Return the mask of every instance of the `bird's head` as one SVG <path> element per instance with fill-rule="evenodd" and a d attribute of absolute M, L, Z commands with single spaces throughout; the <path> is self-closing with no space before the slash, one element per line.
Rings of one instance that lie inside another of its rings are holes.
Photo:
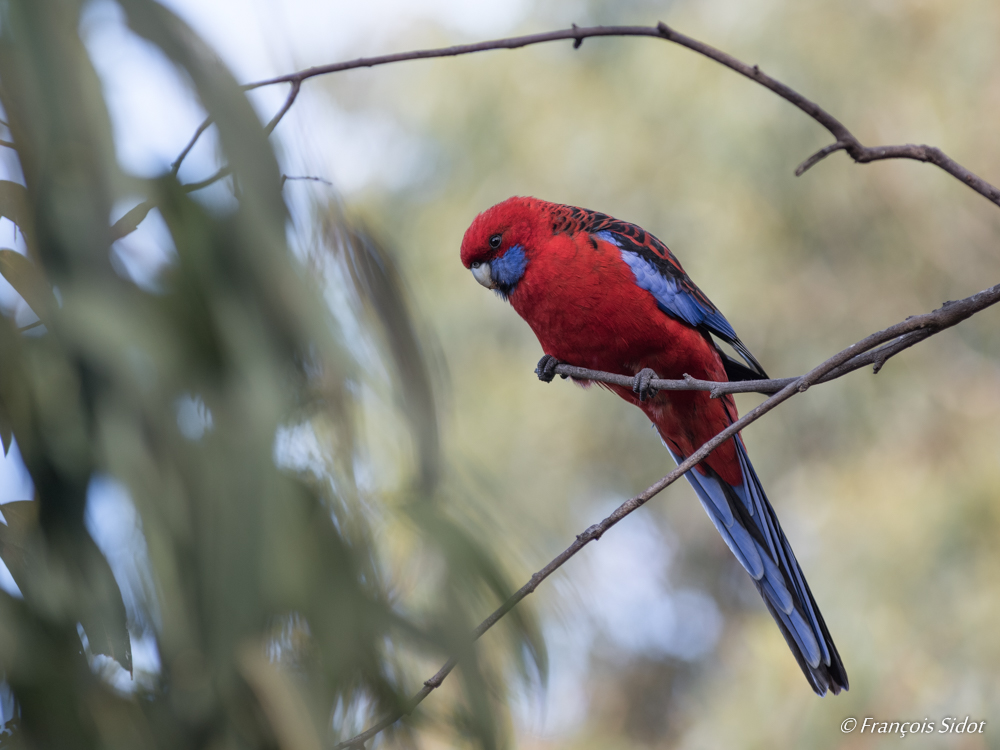
<path fill-rule="evenodd" d="M 464 265 L 470 269 L 477 282 L 486 287 L 494 290 L 505 299 L 511 295 L 524 274 L 529 263 L 531 250 L 537 243 L 533 241 L 545 223 L 542 215 L 544 202 L 531 198 L 513 197 L 479 214 L 466 232 L 461 247 L 461 258 Z"/>

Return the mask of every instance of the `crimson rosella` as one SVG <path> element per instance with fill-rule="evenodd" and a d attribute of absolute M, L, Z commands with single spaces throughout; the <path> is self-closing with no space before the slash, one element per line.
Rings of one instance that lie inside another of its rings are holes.
<path fill-rule="evenodd" d="M 657 238 L 637 226 L 594 211 L 515 196 L 478 215 L 464 236 L 460 258 L 478 282 L 508 300 L 534 331 L 545 353 L 535 369 L 540 379 L 551 382 L 559 362 L 634 377 L 634 387 L 605 386 L 644 411 L 678 464 L 738 417 L 732 396 L 713 399 L 705 391 L 656 391 L 650 387 L 651 377 L 681 378 L 686 374 L 714 382 L 768 377 L 719 310 L 691 280 L 670 250 Z M 721 445 L 686 475 L 713 524 L 750 576 L 814 690 L 820 695 L 849 688 L 846 672 L 814 598 L 749 459 L 741 436 L 736 436 Z M 714 339 L 727 343 L 741 356 L 743 363 L 724 353 Z"/>

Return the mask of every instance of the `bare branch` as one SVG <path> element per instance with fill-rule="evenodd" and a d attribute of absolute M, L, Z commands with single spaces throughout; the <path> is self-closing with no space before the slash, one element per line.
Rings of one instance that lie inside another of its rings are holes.
<path fill-rule="evenodd" d="M 949 301 L 933 312 L 909 318 L 904 323 L 918 326 L 901 334 L 894 341 L 858 354 L 821 377 L 816 384 L 829 382 L 868 365 L 873 365 L 873 373 L 878 373 L 888 359 L 902 351 L 1000 301 L 1000 284 L 959 301 Z M 791 383 L 798 381 L 799 377 L 759 380 L 735 381 L 706 381 L 686 375 L 682 380 L 653 379 L 649 385 L 657 390 L 685 391 L 689 390 L 708 391 L 713 399 L 728 394 L 753 392 L 767 394 L 778 392 Z M 634 376 L 596 371 L 560 363 L 555 369 L 556 374 L 580 380 L 589 380 L 631 388 L 634 382 Z"/>
<path fill-rule="evenodd" d="M 846 149 L 849 144 L 839 141 L 825 147 L 812 155 L 802 162 L 795 170 L 795 175 L 800 176 L 811 167 L 829 155 L 839 150 Z"/>
<path fill-rule="evenodd" d="M 193 192 L 209 186 L 232 173 L 232 168 L 227 165 L 217 170 L 213 175 L 201 181 L 194 183 L 188 183 L 181 186 L 185 192 Z"/>
<path fill-rule="evenodd" d="M 283 187 L 286 181 L 312 181 L 321 183 L 330 187 L 334 187 L 333 183 L 327 179 L 316 176 L 308 175 L 288 175 L 282 174 L 281 182 Z"/>
<path fill-rule="evenodd" d="M 836 142 L 822 149 L 799 165 L 795 173 L 800 175 L 825 157 L 838 150 L 846 150 L 857 163 L 866 163 L 880 160 L 902 158 L 927 162 L 936 165 L 996 204 L 1000 206 L 1000 190 L 951 159 L 939 149 L 924 145 L 911 145 L 866 147 L 838 120 L 819 106 L 786 85 L 762 72 L 758 65 L 751 66 L 711 46 L 680 33 L 661 22 L 655 27 L 633 26 L 579 27 L 574 24 L 570 29 L 501 39 L 472 44 L 414 51 L 364 58 L 320 66 L 244 85 L 246 91 L 283 83 L 291 83 L 291 89 L 283 105 L 264 129 L 269 135 L 296 101 L 303 81 L 326 74 L 413 60 L 458 56 L 489 50 L 510 49 L 563 40 L 573 40 L 574 49 L 579 48 L 584 39 L 592 37 L 650 37 L 664 39 L 695 51 L 757 82 L 798 107 L 826 128 L 837 138 Z M 183 161 L 212 121 L 209 117 L 200 126 L 171 167 L 171 174 L 176 177 Z M 202 189 L 229 175 L 231 170 L 225 166 L 210 177 L 184 186 L 187 193 Z"/>
<path fill-rule="evenodd" d="M 278 124 L 289 110 L 296 100 L 301 88 L 301 81 L 297 80 L 292 82 L 291 88 L 287 97 L 283 105 L 267 125 L 265 128 L 265 133 L 270 135 Z"/>
<path fill-rule="evenodd" d="M 178 173 L 182 163 L 193 148 L 201 136 L 213 122 L 212 118 L 208 117 L 200 125 L 188 143 L 171 166 L 171 176 L 176 177 Z"/>
<path fill-rule="evenodd" d="M 477 52 L 504 49 L 515 49 L 532 45 L 563 40 L 573 40 L 576 48 L 585 38 L 603 36 L 623 37 L 630 36 L 663 37 L 656 27 L 634 26 L 582 27 L 574 26 L 569 29 L 487 41 L 479 43 L 412 51 L 378 56 L 358 58 L 354 60 L 312 67 L 301 71 L 247 84 L 243 88 L 247 90 L 283 83 L 301 82 L 314 77 L 354 69 L 367 68 L 399 62 L 466 55 Z"/>
<path fill-rule="evenodd" d="M 994 203 L 1000 206 L 1000 190 L 951 159 L 937 148 L 924 145 L 912 145 L 865 147 L 840 121 L 820 107 L 783 83 L 763 73 L 757 65 L 749 66 L 735 58 L 715 48 L 675 31 L 661 22 L 657 27 L 664 38 L 700 53 L 734 70 L 764 86 L 798 107 L 822 125 L 836 138 L 836 142 L 859 164 L 885 159 L 904 158 L 933 163 Z M 795 173 L 800 174 L 833 151 L 839 149 L 829 146 L 805 161 Z"/>
<path fill-rule="evenodd" d="M 183 162 L 202 135 L 214 121 L 209 117 L 202 122 L 185 147 L 171 166 L 171 176 L 176 177 Z M 294 103 L 301 88 L 301 81 L 293 81 L 290 92 L 282 106 L 265 127 L 265 133 L 270 135 Z M 231 171 L 228 167 L 223 167 L 209 177 L 199 182 L 187 184 L 183 186 L 186 192 L 191 192 L 202 189 L 229 175 Z"/>
<path fill-rule="evenodd" d="M 476 640 L 588 543 L 598 539 L 609 529 L 677 480 L 708 456 L 714 449 L 786 400 L 816 384 L 828 381 L 873 362 L 877 370 L 887 358 L 924 339 L 956 324 L 1000 301 L 1000 283 L 976 294 L 958 301 L 949 301 L 933 312 L 915 316 L 868 336 L 843 350 L 800 377 L 776 380 L 750 381 L 731 385 L 756 385 L 752 390 L 780 387 L 774 394 L 705 443 L 672 471 L 642 492 L 626 501 L 607 517 L 578 535 L 573 543 L 534 575 L 475 629 L 472 640 Z M 386 717 L 364 732 L 335 746 L 334 750 L 361 749 L 366 741 L 414 710 L 419 703 L 438 687 L 458 663 L 451 657 L 409 702 L 404 710 Z M 578 378 L 586 372 L 586 379 L 632 387 L 632 376 L 603 373 L 559 364 L 555 372 Z M 721 386 L 717 383 L 688 378 L 684 380 L 653 380 L 653 387 L 667 390 L 715 390 Z"/>
<path fill-rule="evenodd" d="M 994 203 L 1000 206 L 1000 190 L 951 159 L 940 150 L 931 146 L 910 144 L 895 146 L 866 147 L 834 116 L 787 85 L 767 75 L 756 65 L 751 66 L 709 45 L 680 33 L 661 22 L 656 27 L 622 26 L 572 27 L 568 29 L 470 44 L 369 57 L 315 67 L 245 85 L 245 91 L 281 83 L 300 84 L 307 79 L 336 72 L 413 60 L 458 56 L 489 50 L 512 49 L 563 40 L 573 40 L 576 49 L 584 39 L 592 37 L 650 37 L 664 39 L 697 52 L 739 73 L 772 91 L 796 106 L 826 128 L 836 139 L 836 143 L 826 147 L 802 163 L 795 172 L 800 175 L 820 160 L 837 150 L 846 150 L 857 163 L 865 163 L 886 159 L 910 159 L 932 163 L 958 179 Z"/>

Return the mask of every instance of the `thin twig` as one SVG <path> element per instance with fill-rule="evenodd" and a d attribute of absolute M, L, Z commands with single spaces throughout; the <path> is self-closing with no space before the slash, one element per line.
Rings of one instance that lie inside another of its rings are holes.
<path fill-rule="evenodd" d="M 844 142 L 838 141 L 821 149 L 802 162 L 795 170 L 795 175 L 800 176 L 806 171 L 820 161 L 836 151 L 846 149 L 848 144 Z"/>
<path fill-rule="evenodd" d="M 301 88 L 301 81 L 296 80 L 292 82 L 291 88 L 287 97 L 283 105 L 270 121 L 265 127 L 265 133 L 270 135 L 294 103 L 298 95 Z"/>
<path fill-rule="evenodd" d="M 300 82 L 319 76 L 353 69 L 366 68 L 406 61 L 458 56 L 499 49 L 515 49 L 532 45 L 563 40 L 581 41 L 585 38 L 602 36 L 625 37 L 630 36 L 663 37 L 656 27 L 634 26 L 579 27 L 574 26 L 569 29 L 448 47 L 417 50 L 378 56 L 358 58 L 354 60 L 312 67 L 297 72 L 243 85 L 244 91 L 282 83 Z"/>
<path fill-rule="evenodd" d="M 184 192 L 193 192 L 209 186 L 231 174 L 232 170 L 230 166 L 226 165 L 217 170 L 213 175 L 201 181 L 193 183 L 188 183 L 181 186 Z"/>
<path fill-rule="evenodd" d="M 299 176 L 291 175 L 283 175 L 282 176 L 282 187 L 286 181 L 312 181 L 322 183 L 327 186 L 334 187 L 333 183 L 327 179 L 316 176 L 306 175 Z"/>
<path fill-rule="evenodd" d="M 282 106 L 265 127 L 265 134 L 270 135 L 294 103 L 301 88 L 301 82 L 293 81 L 290 92 Z M 204 132 L 214 121 L 210 117 L 203 121 L 181 153 L 171 166 L 171 176 L 176 177 L 184 160 Z M 182 186 L 185 192 L 193 192 L 209 186 L 229 175 L 232 169 L 228 166 L 223 166 L 212 175 L 198 182 L 186 184 Z"/>
<path fill-rule="evenodd" d="M 208 128 L 212 124 L 213 120 L 211 117 L 207 117 L 200 125 L 188 143 L 171 166 L 171 176 L 176 177 L 184 160 L 196 144 L 200 137 Z"/>
<path fill-rule="evenodd" d="M 876 365 L 881 356 L 891 356 L 915 342 L 903 344 L 916 333 L 921 340 L 955 325 L 982 310 L 1000 301 L 1000 283 L 960 301 L 949 301 L 933 312 L 915 316 L 868 336 L 843 350 L 800 377 L 771 381 L 750 381 L 758 383 L 785 383 L 779 390 L 701 446 L 672 471 L 642 492 L 626 501 L 599 523 L 591 526 L 577 536 L 574 542 L 535 574 L 475 629 L 472 640 L 476 640 L 587 544 L 600 538 L 606 531 L 647 502 L 707 457 L 714 449 L 788 399 L 812 386 L 842 375 L 863 365 L 851 366 L 865 353 L 874 353 Z M 414 710 L 419 703 L 438 687 L 459 662 L 451 657 L 408 703 L 404 710 L 389 715 L 361 734 L 334 746 L 334 750 L 362 748 L 365 742 Z M 576 377 L 578 371 L 600 376 L 592 379 L 631 387 L 633 378 L 625 376 L 592 371 L 560 365 L 555 372 Z M 663 388 L 662 384 L 681 384 L 674 390 L 711 390 L 719 384 L 691 379 L 677 381 L 653 380 L 654 387 Z"/>
<path fill-rule="evenodd" d="M 213 122 L 212 117 L 207 117 L 200 125 L 188 143 L 171 166 L 171 176 L 176 177 L 183 162 L 201 136 Z M 282 106 L 265 127 L 265 133 L 270 135 L 294 103 L 298 95 L 302 82 L 292 82 L 291 91 Z M 228 167 L 223 167 L 209 177 L 199 182 L 187 184 L 183 186 L 186 192 L 191 192 L 202 189 L 229 175 L 231 171 Z"/>

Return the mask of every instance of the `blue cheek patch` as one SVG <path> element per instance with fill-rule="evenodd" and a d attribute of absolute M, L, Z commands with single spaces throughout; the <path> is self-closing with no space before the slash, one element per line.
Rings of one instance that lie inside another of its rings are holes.
<path fill-rule="evenodd" d="M 519 245 L 514 245 L 508 249 L 504 255 L 490 262 L 492 279 L 497 285 L 496 292 L 506 300 L 513 291 L 525 272 L 527 261 L 523 247 Z"/>

